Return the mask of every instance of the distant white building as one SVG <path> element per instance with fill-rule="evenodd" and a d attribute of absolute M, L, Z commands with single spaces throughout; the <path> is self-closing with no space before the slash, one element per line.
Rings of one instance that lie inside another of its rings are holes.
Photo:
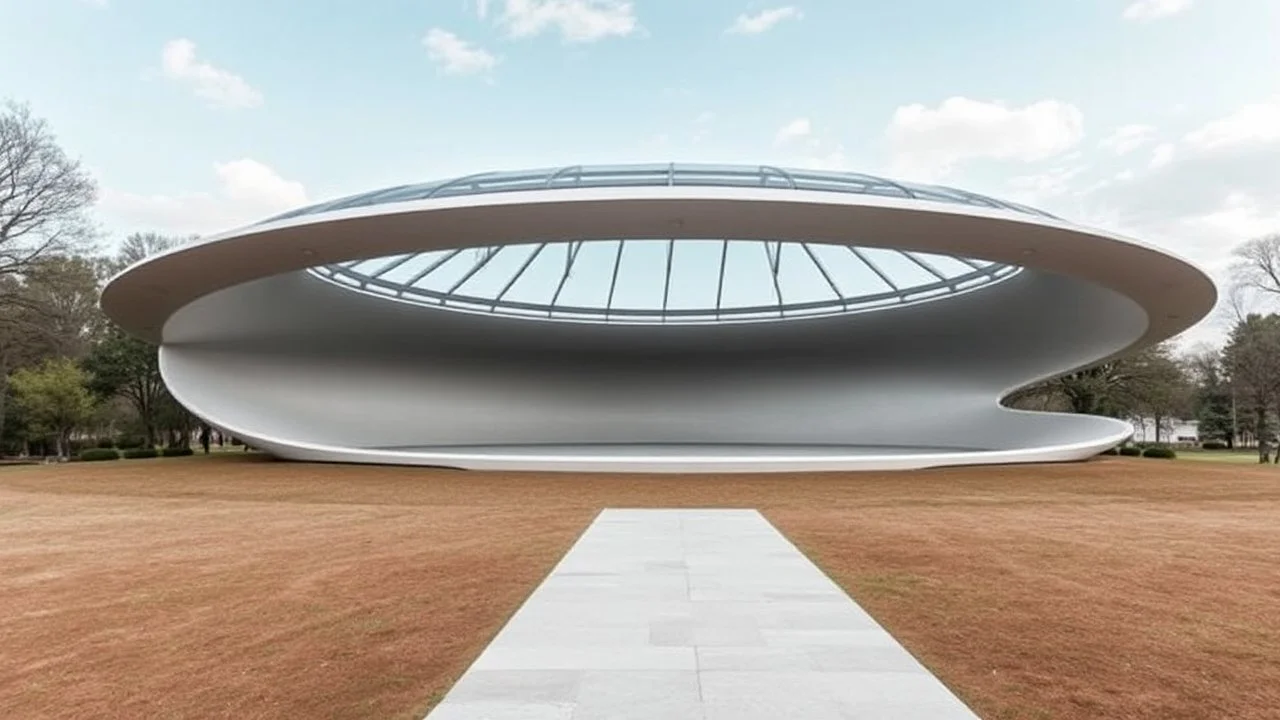
<path fill-rule="evenodd" d="M 1190 445 L 1199 443 L 1198 420 L 1185 420 L 1169 418 L 1163 420 L 1160 427 L 1159 438 L 1161 442 L 1172 444 Z M 1134 442 L 1155 442 L 1157 438 L 1155 421 L 1151 417 L 1131 420 L 1135 433 L 1133 438 Z"/>

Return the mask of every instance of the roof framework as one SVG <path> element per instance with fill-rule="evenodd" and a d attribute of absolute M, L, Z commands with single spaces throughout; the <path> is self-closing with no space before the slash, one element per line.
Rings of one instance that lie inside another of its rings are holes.
<path fill-rule="evenodd" d="M 264 223 L 313 214 L 401 202 L 459 196 L 567 188 L 638 187 L 716 187 L 759 188 L 846 193 L 960 204 L 1011 211 L 1049 218 L 1054 216 L 1034 208 L 950 187 L 896 181 L 881 177 L 858 173 L 787 169 L 767 165 L 749 166 L 667 163 L 624 165 L 580 165 L 512 172 L 485 172 L 442 181 L 394 186 L 301 208 L 267 219 Z"/>
<path fill-rule="evenodd" d="M 1012 276 L 1019 268 L 949 256 L 824 244 L 793 240 L 692 240 L 668 238 L 547 242 L 426 252 L 313 267 L 312 274 L 357 290 L 419 304 L 493 314 L 584 321 L 653 323 L 761 320 L 871 310 L 964 292 Z M 856 194 L 964 205 L 1052 218 L 1039 210 L 954 188 L 901 182 L 865 174 L 786 169 L 768 166 L 671 164 L 574 166 L 515 172 L 481 173 L 447 180 L 386 188 L 296 210 L 267 221 L 272 222 L 326 213 L 428 199 L 548 190 L 643 187 L 722 187 Z M 693 300 L 696 289 L 710 293 Z"/>
<path fill-rule="evenodd" d="M 512 245 L 415 253 L 313 267 L 311 273 L 349 288 L 402 301 L 457 310 L 541 319 L 652 324 L 774 320 L 880 309 L 966 292 L 1006 279 L 1019 271 L 1015 266 L 918 252 L 791 241 L 731 240 L 625 239 Z"/>

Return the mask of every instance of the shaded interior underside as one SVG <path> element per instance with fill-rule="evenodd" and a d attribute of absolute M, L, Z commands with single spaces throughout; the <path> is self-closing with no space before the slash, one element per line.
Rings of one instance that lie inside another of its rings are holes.
<path fill-rule="evenodd" d="M 1069 460 L 1085 457 L 1124 438 L 1128 426 L 1105 418 L 1017 412 L 999 407 L 999 397 L 1022 384 L 1105 356 L 1143 334 L 1147 316 L 1135 303 L 1115 293 L 1075 279 L 1030 270 L 974 292 L 893 310 L 776 323 L 693 326 L 612 326 L 484 317 L 397 303 L 353 292 L 299 271 L 222 290 L 186 306 L 167 325 L 161 369 L 176 397 L 203 418 L 281 456 L 312 460 L 398 463 L 496 469 L 642 470 L 903 468 L 972 463 Z"/>

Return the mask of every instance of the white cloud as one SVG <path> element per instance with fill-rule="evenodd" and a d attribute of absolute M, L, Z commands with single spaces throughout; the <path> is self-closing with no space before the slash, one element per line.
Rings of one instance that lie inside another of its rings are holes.
<path fill-rule="evenodd" d="M 840 171 L 849 169 L 843 145 L 837 144 L 828 148 L 819 143 L 810 146 L 811 152 L 801 156 L 792 162 L 796 167 L 818 170 Z"/>
<path fill-rule="evenodd" d="M 1194 0 L 1135 0 L 1126 7 L 1122 14 L 1124 19 L 1138 21 L 1149 21 L 1178 14 L 1190 8 Z"/>
<path fill-rule="evenodd" d="M 779 129 L 775 136 L 775 144 L 783 145 L 810 135 L 812 131 L 811 124 L 808 118 L 803 118 L 794 119 Z"/>
<path fill-rule="evenodd" d="M 1280 100 L 1246 105 L 1184 135 L 1179 141 L 1157 144 L 1147 165 L 1121 171 L 1124 180 L 1090 196 L 1090 202 L 1105 205 L 1118 219 L 1116 228 L 1162 245 L 1207 266 L 1224 260 L 1236 244 L 1261 234 L 1280 231 L 1280 139 L 1280 133 L 1268 127 L 1266 119 L 1280 107 Z"/>
<path fill-rule="evenodd" d="M 263 99 L 261 93 L 252 87 L 240 76 L 196 58 L 196 46 L 190 39 L 180 38 L 165 43 L 162 52 L 162 69 L 165 76 L 190 86 L 198 96 L 208 101 L 211 105 L 230 108 L 247 108 L 261 106 Z"/>
<path fill-rule="evenodd" d="M 1175 145 L 1172 143 L 1162 143 L 1154 148 L 1149 164 L 1151 168 L 1156 169 L 1166 166 L 1172 162 L 1176 153 Z"/>
<path fill-rule="evenodd" d="M 776 8 L 763 10 L 753 15 L 740 14 L 726 32 L 732 34 L 759 34 L 765 32 L 784 20 L 801 18 L 802 14 L 799 9 L 793 6 L 784 6 Z"/>
<path fill-rule="evenodd" d="M 1209 123 L 1203 127 L 1187 134 L 1185 139 L 1188 144 L 1197 149 L 1206 150 L 1220 149 L 1256 143 L 1268 143 L 1280 141 L 1280 96 L 1267 102 L 1246 105 L 1226 117 Z"/>
<path fill-rule="evenodd" d="M 1117 155 L 1125 155 L 1145 145 L 1151 141 L 1156 129 L 1148 125 L 1138 124 L 1130 124 L 1119 127 L 1099 143 L 1100 147 L 1109 150 Z"/>
<path fill-rule="evenodd" d="M 632 3 L 625 0 L 505 0 L 501 22 L 513 38 L 535 36 L 550 30 L 557 30 L 566 42 L 588 43 L 612 36 L 628 36 L 637 29 L 638 23 Z"/>
<path fill-rule="evenodd" d="M 1025 161 L 1038 161 L 1063 153 L 1078 143 L 1083 135 L 1082 113 L 1073 105 L 1055 100 L 1044 100 L 1018 108 L 998 102 L 983 102 L 961 97 L 951 97 L 934 109 L 921 104 L 902 106 L 895 111 L 886 132 L 892 154 L 893 171 L 904 176 L 931 179 L 943 176 L 965 161 L 982 158 Z"/>
<path fill-rule="evenodd" d="M 483 20 L 488 16 L 489 0 L 476 0 L 476 12 L 479 18 Z"/>
<path fill-rule="evenodd" d="M 1051 168 L 1041 173 L 1013 177 L 1010 181 L 1010 187 L 1020 196 L 1033 203 L 1040 201 L 1047 197 L 1065 194 L 1071 189 L 1073 181 L 1085 173 L 1088 167 L 1077 165 L 1065 165 Z"/>
<path fill-rule="evenodd" d="M 422 41 L 427 50 L 429 58 L 446 74 L 466 75 L 486 72 L 493 69 L 498 64 L 498 58 L 489 52 L 466 41 L 451 32 L 438 28 L 431 28 Z"/>
<path fill-rule="evenodd" d="M 308 199 L 304 186 L 298 182 L 284 179 L 272 168 L 256 160 L 245 158 L 212 165 L 218 188 L 215 192 L 192 192 L 173 195 L 147 195 L 104 189 L 99 208 L 111 225 L 125 232 L 140 231 L 154 231 L 176 234 L 205 234 L 233 228 L 306 204 Z"/>

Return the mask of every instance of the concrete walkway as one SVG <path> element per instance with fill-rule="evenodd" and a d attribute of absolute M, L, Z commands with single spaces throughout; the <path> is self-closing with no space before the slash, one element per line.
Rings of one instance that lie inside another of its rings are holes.
<path fill-rule="evenodd" d="M 975 716 L 866 613 L 754 510 L 606 510 L 601 514 L 431 714 L 428 720 L 839 720 L 869 718 L 888 720 L 974 720 Z"/>

